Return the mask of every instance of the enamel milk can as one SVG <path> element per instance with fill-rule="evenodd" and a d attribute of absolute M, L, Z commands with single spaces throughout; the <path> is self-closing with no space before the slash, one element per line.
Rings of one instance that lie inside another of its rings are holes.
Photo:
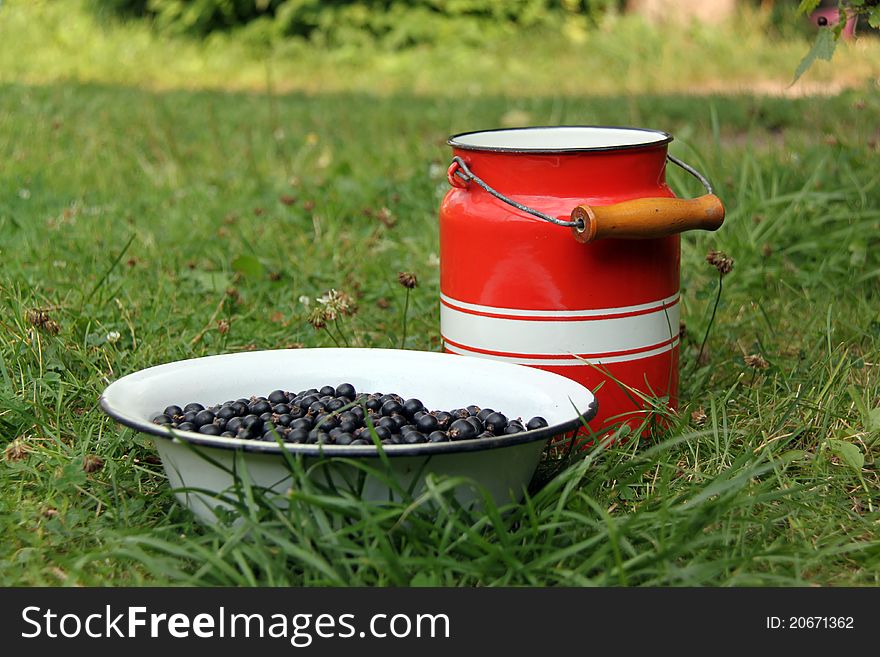
<path fill-rule="evenodd" d="M 641 423 L 647 397 L 666 399 L 671 408 L 677 405 L 679 341 L 680 232 L 692 229 L 716 230 L 723 222 L 724 208 L 704 176 L 666 152 L 672 136 L 656 130 L 614 127 L 572 126 L 503 129 L 459 134 L 448 139 L 454 154 L 447 176 L 451 187 L 440 208 L 441 330 L 446 352 L 534 366 L 572 378 L 595 392 L 600 410 L 589 427 L 598 432 L 620 422 Z M 705 184 L 707 194 L 691 200 L 676 199 L 665 181 L 667 160 L 682 167 Z"/>

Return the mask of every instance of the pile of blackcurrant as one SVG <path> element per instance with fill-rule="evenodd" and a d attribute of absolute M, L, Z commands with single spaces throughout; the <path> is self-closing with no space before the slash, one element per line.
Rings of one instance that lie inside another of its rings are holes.
<path fill-rule="evenodd" d="M 277 390 L 264 397 L 243 398 L 208 407 L 198 403 L 190 403 L 183 406 L 171 405 L 152 419 L 154 423 L 182 431 L 192 431 L 207 435 L 276 442 L 279 438 L 288 443 L 352 445 L 372 445 L 374 435 L 385 445 L 435 443 L 501 436 L 549 426 L 543 417 L 534 417 L 524 423 L 521 418 L 511 419 L 501 412 L 473 405 L 448 411 L 428 410 L 419 399 L 405 399 L 396 394 L 360 393 L 348 382 L 332 387 L 313 388 L 295 393 Z"/>

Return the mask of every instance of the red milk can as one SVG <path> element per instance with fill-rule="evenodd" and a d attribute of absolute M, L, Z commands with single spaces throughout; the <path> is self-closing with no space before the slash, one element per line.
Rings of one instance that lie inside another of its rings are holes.
<path fill-rule="evenodd" d="M 590 428 L 600 431 L 618 422 L 642 421 L 646 397 L 667 399 L 671 408 L 677 406 L 679 339 L 680 232 L 694 228 L 716 230 L 723 221 L 724 209 L 705 177 L 667 153 L 671 135 L 654 130 L 609 127 L 575 126 L 504 129 L 458 134 L 449 139 L 455 157 L 447 175 L 452 186 L 440 208 L 441 330 L 447 352 L 524 364 L 559 373 L 594 389 L 600 409 Z M 664 180 L 667 159 L 679 165 L 702 181 L 708 194 L 692 200 L 677 200 Z"/>

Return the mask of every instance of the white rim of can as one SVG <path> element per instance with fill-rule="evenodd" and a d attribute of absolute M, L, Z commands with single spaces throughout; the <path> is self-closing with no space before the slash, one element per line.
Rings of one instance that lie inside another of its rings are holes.
<path fill-rule="evenodd" d="M 541 126 L 494 129 L 461 133 L 451 136 L 447 142 L 453 148 L 476 151 L 522 153 L 569 153 L 623 150 L 664 145 L 670 143 L 673 138 L 669 133 L 653 129 L 615 126 L 598 126 L 577 125 L 573 126 Z"/>

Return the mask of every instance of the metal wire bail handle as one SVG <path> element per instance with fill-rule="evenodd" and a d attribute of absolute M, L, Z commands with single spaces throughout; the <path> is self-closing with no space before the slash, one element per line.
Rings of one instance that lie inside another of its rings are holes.
<path fill-rule="evenodd" d="M 460 156 L 454 156 L 451 164 L 447 171 L 447 177 L 450 184 L 455 187 L 464 188 L 468 182 L 473 181 L 488 193 L 505 203 L 521 211 L 553 224 L 561 226 L 574 228 L 582 232 L 585 228 L 584 220 L 564 220 L 556 218 L 519 203 L 495 190 L 470 170 L 468 166 Z M 707 178 L 694 168 L 681 160 L 667 153 L 667 159 L 687 172 L 700 181 L 706 190 L 707 194 L 713 194 L 713 187 Z M 464 184 L 458 181 L 458 177 Z"/>

